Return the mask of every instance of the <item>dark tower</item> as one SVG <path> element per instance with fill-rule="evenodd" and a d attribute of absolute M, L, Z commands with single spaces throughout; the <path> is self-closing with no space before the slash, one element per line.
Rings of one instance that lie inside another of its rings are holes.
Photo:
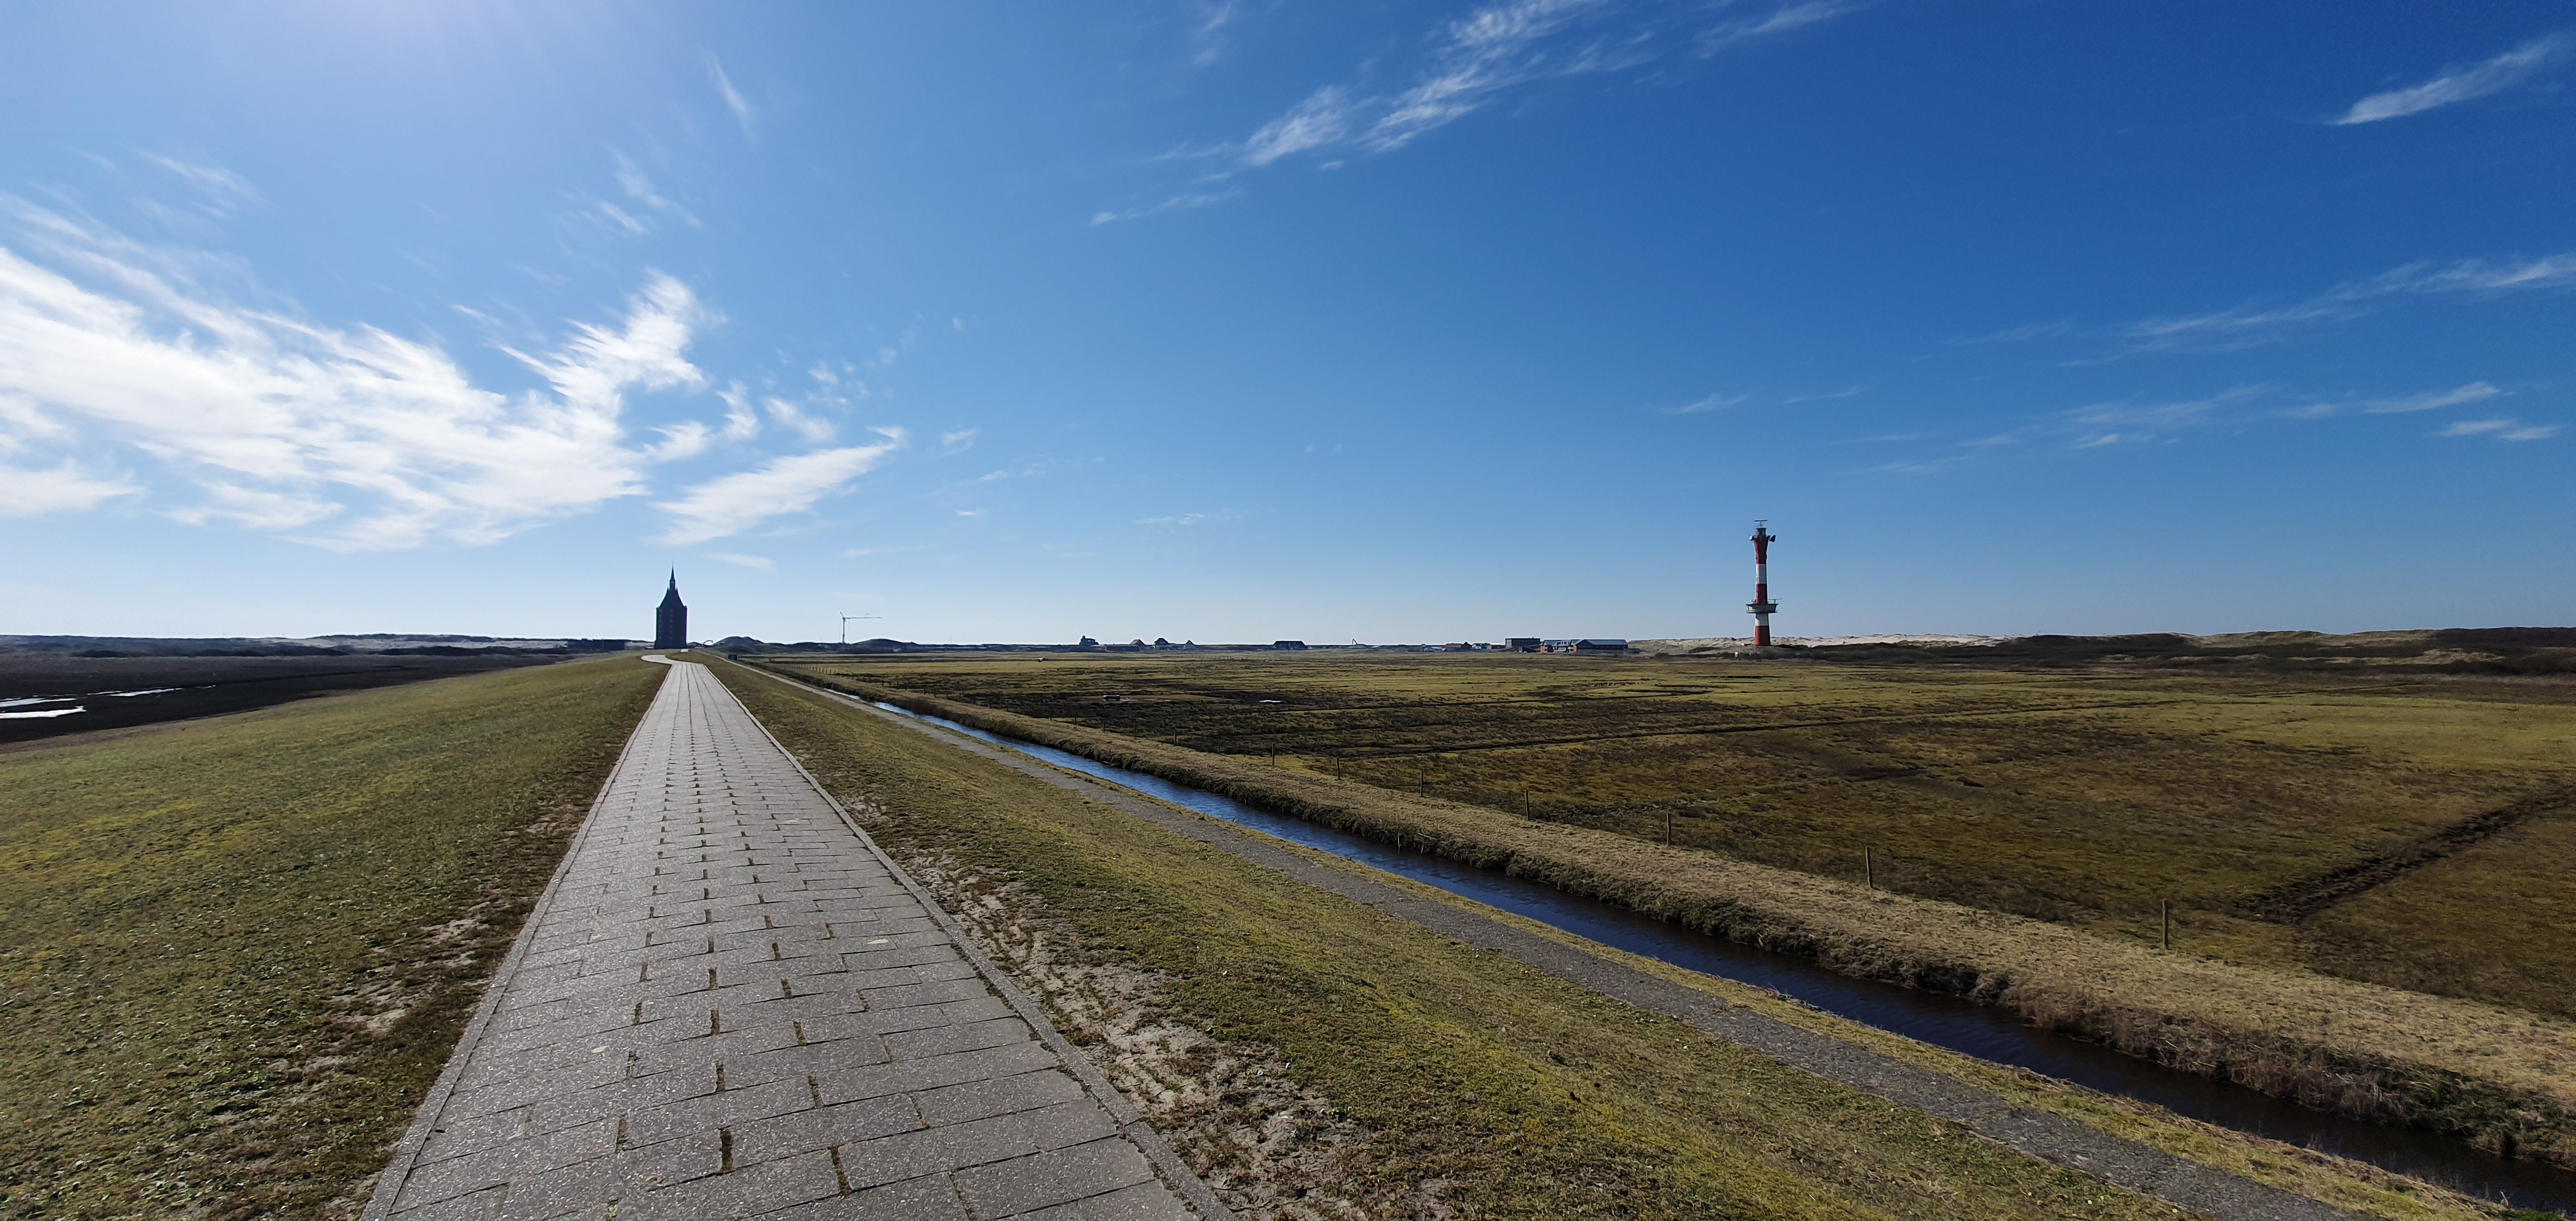
<path fill-rule="evenodd" d="M 687 609 L 676 589 L 676 570 L 673 570 L 669 587 L 657 610 L 654 647 L 676 649 L 688 647 Z"/>

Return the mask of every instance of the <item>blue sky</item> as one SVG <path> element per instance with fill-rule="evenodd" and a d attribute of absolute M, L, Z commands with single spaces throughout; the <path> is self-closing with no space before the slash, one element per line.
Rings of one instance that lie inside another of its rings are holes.
<path fill-rule="evenodd" d="M 1781 633 L 2360 629 L 2575 621 L 2576 10 L 2562 4 L 1579 3 L 1301 5 L 1247 2 L 1118 5 L 56 5 L 13 8 L 0 66 L 0 632 L 290 635 L 348 630 L 641 636 L 672 565 L 703 634 L 829 640 L 841 627 L 919 640 L 1424 640 L 1745 633 L 1751 520 L 1770 519 Z"/>

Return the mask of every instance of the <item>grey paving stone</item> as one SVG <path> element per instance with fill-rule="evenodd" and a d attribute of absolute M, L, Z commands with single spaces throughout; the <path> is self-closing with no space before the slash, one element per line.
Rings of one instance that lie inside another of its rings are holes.
<path fill-rule="evenodd" d="M 773 1214 L 777 1221 L 965 1221 L 968 1215 L 947 1175 L 937 1174 L 820 1200 Z"/>
<path fill-rule="evenodd" d="M 534 1221 L 566 1217 L 673 1218 L 754 1216 L 952 1218 L 968 1215 L 950 1174 L 1013 1164 L 987 1190 L 1035 1200 L 1046 1191 L 1012 1185 L 1054 1156 L 1075 1176 L 1147 1159 L 1062 1055 L 997 992 L 939 919 L 701 666 L 675 665 L 457 1054 L 371 1202 L 368 1219 Z M 1140 1183 L 1177 1211 L 1181 1197 L 1149 1174 Z"/>
<path fill-rule="evenodd" d="M 912 1097 L 923 1121 L 935 1123 L 958 1122 L 1036 1109 L 1081 1099 L 1081 1085 L 1062 1070 L 1053 1068 L 1006 1077 L 988 1078 L 920 1092 Z"/>
<path fill-rule="evenodd" d="M 1144 1183 L 1105 1194 L 1020 1214 L 1024 1221 L 1169 1221 L 1188 1216 L 1166 1192 L 1155 1190 L 1160 1184 Z"/>
<path fill-rule="evenodd" d="M 978 1217 L 1007 1218 L 1155 1181 L 1151 1167 L 1134 1146 L 1113 1137 L 960 1171 L 954 1177 L 971 1211 Z"/>

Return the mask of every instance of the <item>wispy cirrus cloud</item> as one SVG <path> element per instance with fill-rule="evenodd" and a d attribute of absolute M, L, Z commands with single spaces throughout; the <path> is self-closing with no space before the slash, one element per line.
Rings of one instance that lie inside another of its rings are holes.
<path fill-rule="evenodd" d="M 1722 393 L 1712 393 L 1704 397 L 1686 404 L 1655 409 L 1658 414 L 1673 415 L 1701 414 L 1724 411 L 1748 401 L 1749 395 L 1726 395 Z"/>
<path fill-rule="evenodd" d="M 2561 428 L 2557 425 L 2527 425 L 2512 417 L 2495 418 L 2455 422 L 2438 434 L 2445 437 L 2486 437 L 2505 442 L 2526 442 L 2547 439 L 2558 434 Z"/>
<path fill-rule="evenodd" d="M 143 153 L 143 158 L 176 176 L 199 196 L 201 208 L 214 216 L 229 216 L 245 205 L 259 202 L 260 194 L 250 183 L 229 169 L 218 165 L 190 162 L 159 154 Z"/>
<path fill-rule="evenodd" d="M 1091 223 L 1106 224 L 1223 202 L 1240 192 L 1217 187 L 1238 172 L 1265 167 L 1300 154 L 1318 155 L 1323 168 L 1337 167 L 1346 152 L 1389 153 L 1492 105 L 1515 88 L 1538 81 L 1631 70 L 1681 51 L 1704 58 L 1728 46 L 1812 26 L 1858 7 L 1838 0 L 1799 0 L 1750 18 L 1711 19 L 1712 6 L 1688 4 L 1632 6 L 1609 0 L 1501 0 L 1436 27 L 1419 56 L 1399 56 L 1392 71 L 1362 73 L 1376 82 L 1326 82 L 1242 139 L 1183 150 L 1156 160 L 1218 161 L 1222 167 L 1154 206 L 1095 212 Z"/>
<path fill-rule="evenodd" d="M 2387 121 L 2499 93 L 2524 82 L 2576 50 L 2576 40 L 2561 32 L 2536 39 L 2477 64 L 2450 68 L 2430 80 L 2411 86 L 2370 95 L 2357 101 L 2334 124 L 2347 126 Z"/>
<path fill-rule="evenodd" d="M 92 222 L 0 195 L 0 300 L 0 399 L 18 405 L 0 418 L 11 448 L 57 460 L 16 504 L 71 511 L 134 492 L 135 480 L 87 472 L 116 448 L 147 458 L 179 485 L 185 502 L 162 510 L 184 522 L 231 521 L 340 550 L 394 550 L 438 542 L 481 544 L 645 490 L 643 471 L 665 453 L 628 443 L 621 417 L 633 392 L 700 387 L 704 377 L 683 353 L 717 318 L 684 283 L 654 272 L 613 322 L 581 323 L 553 346 L 532 351 L 504 348 L 542 379 L 546 389 L 508 393 L 479 387 L 441 347 L 369 327 L 343 329 L 300 319 L 281 306 L 236 304 L 206 276 L 248 277 L 240 263 L 195 251 L 151 247 Z M 695 444 L 684 429 L 663 436 L 678 451 Z"/>
<path fill-rule="evenodd" d="M 1763 17 L 1722 24 L 1705 31 L 1697 39 L 1697 53 L 1703 57 L 1714 54 L 1733 44 L 1765 36 L 1783 33 L 1823 22 L 1851 11 L 1861 6 L 1841 0 L 1807 0 L 1801 3 L 1791 3 Z"/>
<path fill-rule="evenodd" d="M 1292 154 L 1337 144 L 1346 139 L 1359 119 L 1361 104 L 1344 85 L 1326 85 L 1246 139 L 1239 156 L 1243 165 L 1264 166 Z"/>
<path fill-rule="evenodd" d="M 703 228 L 702 223 L 693 213 L 663 195 L 654 182 L 634 160 L 623 151 L 612 148 L 611 152 L 615 163 L 615 176 L 621 190 L 628 200 L 648 211 L 676 216 L 693 228 Z"/>
<path fill-rule="evenodd" d="M 773 518 L 807 512 L 823 498 L 845 491 L 853 480 L 878 467 L 908 442 L 905 431 L 897 427 L 876 430 L 886 439 L 877 444 L 830 449 L 772 459 L 756 469 L 723 476 L 686 489 L 677 499 L 656 504 L 675 519 L 661 540 L 674 545 L 691 545 L 738 534 Z"/>
<path fill-rule="evenodd" d="M 736 553 L 711 553 L 704 553 L 706 558 L 733 565 L 759 571 L 775 571 L 775 562 L 768 557 Z"/>
<path fill-rule="evenodd" d="M 2498 261 L 2474 258 L 2445 264 L 2419 262 L 2336 286 L 2306 299 L 2277 304 L 2253 303 L 2205 313 L 2147 318 L 2120 328 L 2116 334 L 2132 343 L 2131 351 L 2232 351 L 2277 342 L 2302 329 L 2362 317 L 2401 297 L 2445 297 L 2489 298 L 2530 291 L 2576 288 L 2576 251 L 2533 258 Z"/>
<path fill-rule="evenodd" d="M 2069 438 L 2071 446 L 2080 449 L 2160 440 L 2176 432 L 2208 426 L 2225 410 L 2255 400 L 2267 392 L 2263 386 L 2240 386 L 2200 399 L 2156 403 L 2114 402 L 2089 405 L 2062 413 L 2058 421 L 2030 430 L 2042 437 L 2053 435 Z"/>
<path fill-rule="evenodd" d="M 2025 342 L 2068 335 L 2076 331 L 2076 320 L 2072 317 L 2049 322 L 2028 323 L 1952 341 L 1957 344 L 1966 345 Z"/>
<path fill-rule="evenodd" d="M 716 54 L 710 52 L 704 57 L 711 83 L 745 135 L 749 137 L 756 135 L 754 128 L 755 110 L 730 79 Z"/>
<path fill-rule="evenodd" d="M 1089 224 L 1096 226 L 1140 219 L 1170 212 L 1196 209 L 1240 197 L 1245 193 L 1240 187 L 1216 191 L 1190 192 L 1170 197 L 1156 204 L 1125 210 L 1102 210 L 1091 216 Z"/>
<path fill-rule="evenodd" d="M 2400 414 L 2434 410 L 2484 401 L 2503 396 L 2505 392 L 2485 381 L 2477 381 L 2450 390 L 2426 392 L 2414 395 L 2374 400 L 2364 405 L 2363 410 L 2371 414 Z"/>

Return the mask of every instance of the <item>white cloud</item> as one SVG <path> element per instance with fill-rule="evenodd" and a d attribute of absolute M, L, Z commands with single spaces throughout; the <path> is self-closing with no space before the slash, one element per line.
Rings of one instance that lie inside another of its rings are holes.
<path fill-rule="evenodd" d="M 344 506 L 306 495 L 247 488 L 227 483 L 207 484 L 208 503 L 172 511 L 168 516 L 183 523 L 196 524 L 219 519 L 232 521 L 253 529 L 274 532 L 298 528 L 338 513 Z"/>
<path fill-rule="evenodd" d="M 2365 411 L 2374 414 L 2393 414 L 2425 411 L 2483 401 L 2502 396 L 2505 392 L 2480 380 L 2451 390 L 2424 393 L 2400 398 L 2377 400 L 2366 406 Z"/>
<path fill-rule="evenodd" d="M 1408 85 L 1389 94 L 1368 93 L 1344 83 L 1323 86 L 1249 136 L 1236 152 L 1239 165 L 1258 168 L 1298 153 L 1352 145 L 1386 153 L 1487 106 L 1509 88 L 1539 80 L 1627 70 L 1656 60 L 1674 34 L 1689 38 L 1703 57 L 1726 45 L 1809 26 L 1849 11 L 1856 6 L 1836 0 L 1791 3 L 1759 19 L 1730 21 L 1691 32 L 1680 28 L 1715 6 L 1686 6 L 1674 11 L 1646 13 L 1605 0 L 1503 0 L 1442 26 L 1429 56 Z"/>
<path fill-rule="evenodd" d="M 2066 335 L 2074 329 L 2074 319 L 2069 318 L 2051 322 L 2024 324 L 1982 335 L 1954 341 L 1961 344 L 2012 343 Z"/>
<path fill-rule="evenodd" d="M 616 165 L 615 175 L 622 191 L 631 200 L 649 209 L 678 216 L 692 227 L 704 227 L 691 212 L 660 194 L 656 186 L 637 164 L 621 150 L 611 148 Z M 637 233 L 643 231 L 642 223 L 610 205 L 602 204 L 603 209 Z"/>
<path fill-rule="evenodd" d="M 697 421 L 683 421 L 678 424 L 656 427 L 665 439 L 644 451 L 653 462 L 674 461 L 698 455 L 712 447 L 713 435 L 706 425 Z"/>
<path fill-rule="evenodd" d="M 2574 43 L 2564 35 L 2553 34 L 2530 42 L 2477 64 L 2451 69 L 2423 84 L 2366 96 L 2354 104 L 2335 124 L 2357 125 L 2404 117 L 2497 93 L 2520 83 L 2565 54 Z"/>
<path fill-rule="evenodd" d="M 681 282 L 656 272 L 613 325 L 576 324 L 574 336 L 550 352 L 514 354 L 545 379 L 552 391 L 508 394 L 481 388 L 440 348 L 370 328 L 345 331 L 229 302 L 191 277 L 192 268 L 223 263 L 187 252 L 148 249 L 119 235 L 0 196 L 0 212 L 15 220 L 29 247 L 0 250 L 0 399 L 19 398 L 88 440 L 126 443 L 204 489 L 208 501 L 179 515 L 281 529 L 332 523 L 308 541 L 346 550 L 401 549 L 440 540 L 476 545 L 643 490 L 640 470 L 657 455 L 625 444 L 620 418 L 629 391 L 696 387 L 704 377 L 681 353 L 714 317 Z M 664 446 L 692 443 L 666 432 Z"/>
<path fill-rule="evenodd" d="M 2523 291 L 2576 287 L 2576 252 L 2502 262 L 2479 259 L 2461 260 L 2445 265 L 2417 262 L 2362 280 L 2340 284 L 2306 300 L 2271 306 L 2248 305 L 2195 315 L 2149 318 L 2123 328 L 2120 333 L 2137 343 L 2134 351 L 2230 351 L 2277 342 L 2299 328 L 2354 319 L 2369 314 L 2393 297 L 2454 295 L 2493 297 Z"/>
<path fill-rule="evenodd" d="M 732 83 L 715 54 L 710 51 L 705 58 L 712 83 L 746 136 L 754 135 L 754 109 Z"/>
<path fill-rule="evenodd" d="M 1236 5 L 1229 0 L 1225 3 L 1201 5 L 1202 19 L 1191 36 L 1194 49 L 1191 59 L 1195 65 L 1204 67 L 1222 58 L 1226 47 L 1225 29 L 1236 19 Z"/>
<path fill-rule="evenodd" d="M 1174 196 L 1154 205 L 1121 211 L 1104 210 L 1093 214 L 1089 223 L 1096 226 L 1148 217 L 1168 212 L 1194 209 L 1240 197 L 1245 193 L 1240 187 L 1217 192 L 1196 192 Z"/>
<path fill-rule="evenodd" d="M 2439 434 L 2446 437 L 2486 436 L 2509 442 L 2525 442 L 2545 439 L 2556 435 L 2560 430 L 2558 425 L 2527 425 L 2511 417 L 2456 422 Z"/>
<path fill-rule="evenodd" d="M 661 539 L 673 545 L 691 545 L 733 535 L 774 517 L 807 511 L 823 497 L 842 491 L 852 480 L 880 465 L 906 442 L 901 430 L 879 430 L 889 438 L 880 444 L 832 449 L 775 459 L 756 469 L 727 475 L 686 490 L 677 500 L 657 504 L 676 519 Z"/>
<path fill-rule="evenodd" d="M 1707 56 L 1733 44 L 1765 36 L 1784 33 L 1825 21 L 1853 10 L 1857 5 L 1836 0 L 1808 0 L 1808 2 L 1789 4 L 1760 19 L 1719 25 L 1704 33 L 1699 40 L 1698 54 Z"/>
<path fill-rule="evenodd" d="M 755 438 L 761 430 L 759 417 L 749 400 L 747 392 L 741 383 L 736 382 L 718 394 L 728 407 L 726 422 L 721 435 L 727 441 L 742 441 Z"/>
<path fill-rule="evenodd" d="M 244 205 L 258 202 L 260 197 L 255 188 L 237 174 L 221 166 L 196 164 L 152 153 L 143 153 L 144 159 L 158 165 L 178 177 L 201 196 L 204 209 L 217 216 L 232 214 Z"/>
<path fill-rule="evenodd" d="M 818 444 L 833 440 L 837 429 L 830 421 L 809 413 L 798 405 L 772 396 L 763 402 L 771 418 L 781 425 L 797 433 L 811 443 Z"/>
<path fill-rule="evenodd" d="M 980 428 L 969 428 L 942 433 L 940 439 L 943 453 L 959 453 L 971 448 L 980 436 Z"/>
<path fill-rule="evenodd" d="M 1703 398 L 1681 406 L 1658 409 L 1660 414 L 1674 415 L 1695 414 L 1723 411 L 1745 402 L 1750 397 L 1745 395 L 1730 396 L 1718 393 L 1713 393 Z"/>
<path fill-rule="evenodd" d="M 50 469 L 28 469 L 0 466 L 0 517 L 32 517 L 51 513 L 86 511 L 111 498 L 136 494 L 142 490 L 130 481 L 116 476 L 101 478 L 83 472 L 77 465 L 68 460 Z"/>
<path fill-rule="evenodd" d="M 734 565 L 761 571 L 775 571 L 775 565 L 771 559 L 752 555 L 732 553 L 705 553 L 707 558 Z"/>
<path fill-rule="evenodd" d="M 1319 89 L 1295 107 L 1255 132 L 1247 141 L 1241 158 L 1245 164 L 1263 166 L 1290 154 L 1337 143 L 1344 139 L 1352 126 L 1354 106 L 1347 87 L 1330 84 Z"/>
<path fill-rule="evenodd" d="M 1389 151 L 1478 109 L 1494 91 L 1560 70 L 1535 52 L 1538 44 L 1584 14 L 1600 7 L 1601 0 L 1514 0 L 1485 8 L 1451 24 L 1434 73 L 1400 94 L 1368 131 L 1363 142 L 1376 151 Z"/>
<path fill-rule="evenodd" d="M 2257 385 L 2230 389 L 2205 399 L 2155 404 L 2138 404 L 2122 402 L 2096 404 L 2066 412 L 2064 416 L 2083 437 L 2077 442 L 2079 448 L 2125 440 L 2134 441 L 2154 438 L 2168 432 L 2206 424 L 2221 409 L 2259 397 L 2265 390 Z"/>

